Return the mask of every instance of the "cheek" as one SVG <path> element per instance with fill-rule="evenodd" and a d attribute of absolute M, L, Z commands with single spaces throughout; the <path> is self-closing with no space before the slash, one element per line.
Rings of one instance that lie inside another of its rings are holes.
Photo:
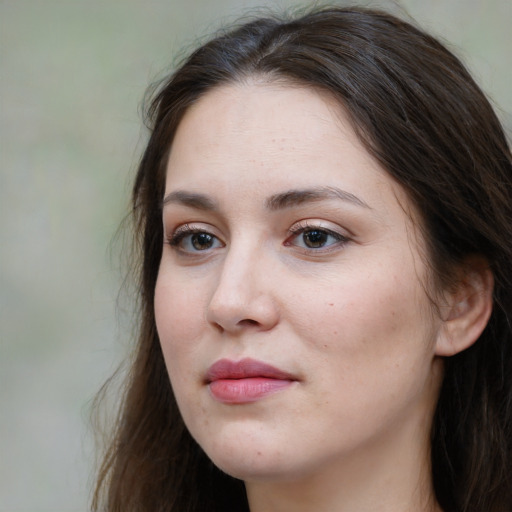
<path fill-rule="evenodd" d="M 182 415 L 186 421 L 190 416 L 195 417 L 199 406 L 197 388 L 198 383 L 197 364 L 201 359 L 202 355 L 199 340 L 204 328 L 204 316 L 203 311 L 199 306 L 201 299 L 193 289 L 188 290 L 187 286 L 170 279 L 165 274 L 158 277 L 154 296 L 156 326 L 167 370 L 175 397 Z"/>
<path fill-rule="evenodd" d="M 308 305 L 308 310 L 297 311 L 297 317 L 302 323 L 301 330 L 308 333 L 306 337 L 309 346 L 307 353 L 311 360 L 317 362 L 317 371 L 311 375 L 311 389 L 315 390 L 314 396 L 323 398 L 314 405 L 318 410 L 327 410 L 325 416 L 331 418 L 329 428 L 343 427 L 344 432 L 355 439 L 361 436 L 372 435 L 373 431 L 390 424 L 394 418 L 401 417 L 412 408 L 424 405 L 431 395 L 427 388 L 432 361 L 432 350 L 436 329 L 436 323 L 429 314 L 429 303 L 420 286 L 411 285 L 411 279 L 382 274 L 369 276 L 367 280 L 346 280 L 338 287 L 332 287 L 323 294 L 315 294 Z"/>
<path fill-rule="evenodd" d="M 410 331 L 424 325 L 429 316 L 428 301 L 417 280 L 380 273 L 371 274 L 354 271 L 330 280 L 329 286 L 325 286 L 316 292 L 305 290 L 301 293 L 296 293 L 294 298 L 290 299 L 291 308 L 302 328 L 307 329 L 312 333 L 322 331 L 328 338 L 338 335 L 346 339 L 350 334 L 348 341 L 357 339 L 357 346 L 362 341 L 371 342 L 371 339 L 364 340 L 365 336 L 371 333 L 373 339 L 377 333 L 379 338 L 386 333 L 391 336 L 400 332 Z M 300 297 L 307 297 L 306 302 Z"/>
<path fill-rule="evenodd" d="M 193 371 L 203 356 L 200 341 L 201 335 L 204 331 L 205 317 L 201 304 L 201 298 L 194 289 L 200 289 L 200 286 L 190 289 L 184 285 L 159 276 L 155 290 L 155 317 L 157 330 L 166 366 L 175 395 L 181 408 L 184 398 L 188 401 L 195 400 L 191 394 L 195 388 L 191 384 L 197 380 L 197 375 Z"/>
<path fill-rule="evenodd" d="M 354 268 L 337 281 L 332 280 L 330 286 L 322 288 L 322 293 L 309 293 L 310 298 L 305 305 L 296 298 L 293 307 L 297 328 L 296 333 L 307 333 L 305 337 L 311 350 L 318 356 L 323 368 L 323 373 L 355 396 L 373 388 L 377 394 L 385 383 L 398 388 L 401 384 L 414 386 L 417 378 L 419 386 L 428 371 L 439 322 L 434 319 L 430 311 L 430 303 L 413 269 L 393 273 L 390 266 L 388 272 L 381 271 L 381 266 L 376 266 L 374 271 L 358 271 Z M 304 291 L 296 296 L 308 296 Z"/>
<path fill-rule="evenodd" d="M 189 342 L 198 338 L 205 321 L 205 315 L 202 306 L 202 298 L 197 290 L 201 287 L 188 287 L 184 284 L 170 280 L 165 275 L 157 278 L 154 301 L 156 325 L 163 348 L 170 344 L 175 345 L 177 349 L 181 344 L 186 347 L 192 346 Z"/>

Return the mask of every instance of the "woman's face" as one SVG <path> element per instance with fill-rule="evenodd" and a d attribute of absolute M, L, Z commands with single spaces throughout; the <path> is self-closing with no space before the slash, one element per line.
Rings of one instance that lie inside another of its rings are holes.
<path fill-rule="evenodd" d="M 246 481 L 302 478 L 386 451 L 399 459 L 403 453 L 425 452 L 440 374 L 433 352 L 443 324 L 433 312 L 426 290 L 428 274 L 422 258 L 423 242 L 412 222 L 417 216 L 403 189 L 366 153 L 340 108 L 330 99 L 306 88 L 255 83 L 223 86 L 209 92 L 188 110 L 178 129 L 169 158 L 163 212 L 165 241 L 155 294 L 156 323 L 170 379 L 182 416 L 192 435 L 221 470 Z"/>

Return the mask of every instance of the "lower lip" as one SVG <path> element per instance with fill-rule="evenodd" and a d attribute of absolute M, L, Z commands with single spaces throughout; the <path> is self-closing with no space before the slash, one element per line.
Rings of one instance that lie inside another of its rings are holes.
<path fill-rule="evenodd" d="M 223 403 L 230 404 L 236 404 L 251 403 L 289 387 L 294 381 L 259 377 L 251 377 L 253 378 L 231 379 L 220 379 L 209 383 L 209 388 L 212 395 L 215 399 Z"/>

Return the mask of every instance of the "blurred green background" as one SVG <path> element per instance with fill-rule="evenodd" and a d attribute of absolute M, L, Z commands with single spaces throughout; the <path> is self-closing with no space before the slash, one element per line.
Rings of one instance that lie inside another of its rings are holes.
<path fill-rule="evenodd" d="M 86 510 L 92 481 L 93 445 L 88 420 L 91 399 L 128 349 L 130 341 L 130 313 L 123 306 L 116 311 L 116 301 L 121 284 L 120 245 L 110 243 L 126 209 L 131 180 L 145 137 L 138 110 L 146 86 L 165 71 L 179 49 L 192 46 L 197 38 L 257 7 L 278 9 L 308 5 L 302 1 L 157 0 L 0 0 L 0 114 L 0 232 L 0 351 L 0 511 L 5 512 L 68 512 Z M 404 0 L 400 2 L 368 1 L 363 4 L 408 13 L 428 30 L 450 42 L 494 102 L 503 121 L 512 127 L 512 0 Z"/>

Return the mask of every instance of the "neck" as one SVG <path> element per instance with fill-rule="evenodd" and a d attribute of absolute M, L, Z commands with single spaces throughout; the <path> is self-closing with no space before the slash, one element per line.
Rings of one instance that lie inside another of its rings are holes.
<path fill-rule="evenodd" d="M 246 488 L 251 512 L 283 512 L 291 510 L 298 512 L 315 510 L 315 512 L 408 512 L 412 510 L 419 512 L 442 512 L 435 499 L 432 485 L 429 443 L 428 421 L 418 421 L 411 425 L 402 425 L 398 428 L 391 428 L 385 439 L 371 440 L 366 447 L 362 447 L 340 460 L 334 461 L 313 474 L 299 475 L 294 479 L 261 481 L 246 481 Z"/>

